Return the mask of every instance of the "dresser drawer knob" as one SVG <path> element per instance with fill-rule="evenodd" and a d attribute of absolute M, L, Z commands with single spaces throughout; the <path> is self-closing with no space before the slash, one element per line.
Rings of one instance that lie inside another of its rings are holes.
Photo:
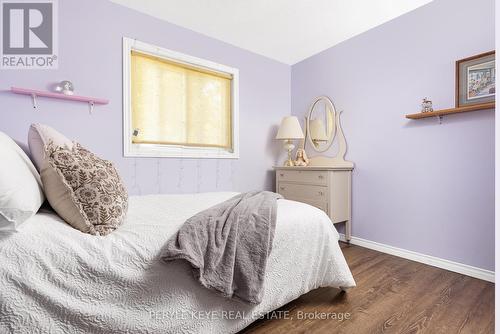
<path fill-rule="evenodd" d="M 319 175 L 318 177 L 319 179 L 323 179 L 325 177 L 323 175 Z"/>
<path fill-rule="evenodd" d="M 323 191 L 320 191 L 318 192 L 320 196 L 323 196 L 324 192 L 323 194 Z"/>
<path fill-rule="evenodd" d="M 285 190 L 285 187 L 280 187 L 280 190 L 283 190 L 281 191 Z"/>
<path fill-rule="evenodd" d="M 284 174 L 282 173 L 279 174 L 281 175 L 279 176 L 284 177 Z"/>

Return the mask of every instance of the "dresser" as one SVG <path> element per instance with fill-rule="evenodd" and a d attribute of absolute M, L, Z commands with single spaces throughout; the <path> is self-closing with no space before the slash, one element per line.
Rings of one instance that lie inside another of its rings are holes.
<path fill-rule="evenodd" d="M 347 167 L 274 167 L 276 174 L 276 192 L 280 194 L 286 199 L 294 200 L 312 205 L 324 211 L 330 218 L 334 224 L 341 223 L 345 223 L 345 237 L 348 242 L 351 237 L 351 186 L 352 172 L 353 168 Z"/>

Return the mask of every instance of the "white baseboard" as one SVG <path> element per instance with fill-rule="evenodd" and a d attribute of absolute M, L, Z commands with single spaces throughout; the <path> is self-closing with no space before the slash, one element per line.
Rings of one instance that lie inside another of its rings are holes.
<path fill-rule="evenodd" d="M 452 261 L 415 252 L 372 241 L 356 237 L 352 237 L 350 242 L 352 244 L 400 257 L 443 269 L 491 282 L 495 282 L 495 272 Z M 344 234 L 340 234 L 340 241 L 346 241 Z"/>

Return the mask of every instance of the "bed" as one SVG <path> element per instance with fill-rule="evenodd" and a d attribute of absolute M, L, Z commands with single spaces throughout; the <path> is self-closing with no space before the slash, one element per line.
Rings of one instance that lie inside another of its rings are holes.
<path fill-rule="evenodd" d="M 282 199 L 278 201 L 277 221 L 273 249 L 269 258 L 265 282 L 265 295 L 262 303 L 256 306 L 224 298 L 202 287 L 192 276 L 189 266 L 181 260 L 167 264 L 159 260 L 160 250 L 168 238 L 176 233 L 185 220 L 197 213 L 232 197 L 237 193 L 221 192 L 213 193 L 170 195 L 130 196 L 128 214 L 125 223 L 108 236 L 102 237 L 84 234 L 68 225 L 51 211 L 42 210 L 23 224 L 17 233 L 0 235 L 0 332 L 103 333 L 236 333 L 265 314 L 316 288 L 325 286 L 346 288 L 353 287 L 355 283 L 338 244 L 339 235 L 330 220 L 324 212 L 306 204 Z"/>

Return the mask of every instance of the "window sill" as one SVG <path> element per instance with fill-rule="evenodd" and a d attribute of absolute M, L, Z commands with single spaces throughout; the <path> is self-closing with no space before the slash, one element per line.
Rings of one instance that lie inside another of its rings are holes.
<path fill-rule="evenodd" d="M 124 146 L 124 157 L 161 157 L 182 158 L 205 159 L 239 159 L 239 152 L 235 151 L 231 152 L 226 150 L 215 148 L 184 147 L 175 147 L 163 145 L 143 144 L 132 144 Z"/>

